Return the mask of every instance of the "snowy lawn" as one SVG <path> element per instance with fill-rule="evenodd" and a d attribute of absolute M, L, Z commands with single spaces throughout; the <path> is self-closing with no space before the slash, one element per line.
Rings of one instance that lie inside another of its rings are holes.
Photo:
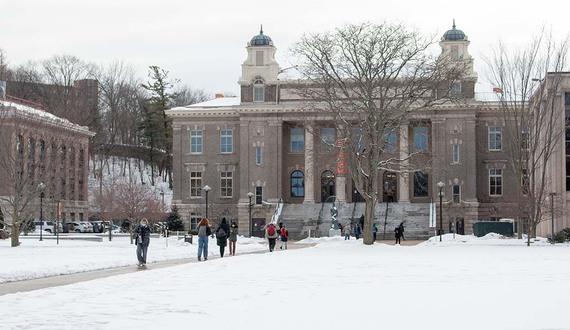
<path fill-rule="evenodd" d="M 104 236 L 102 242 L 96 242 L 84 240 L 66 240 L 61 238 L 58 245 L 53 235 L 45 235 L 43 241 L 39 241 L 39 236 L 22 237 L 20 246 L 16 248 L 10 247 L 10 239 L 0 240 L 0 254 L 1 258 L 0 277 L 0 283 L 96 270 L 133 265 L 137 265 L 136 245 L 131 245 L 128 235 L 113 236 L 111 242 Z M 147 262 L 150 266 L 153 262 L 178 259 L 196 259 L 198 246 L 198 236 L 193 236 L 193 244 L 185 243 L 183 237 L 170 236 L 170 237 L 151 238 L 151 242 L 148 250 Z M 247 238 L 240 236 L 237 243 L 236 254 L 267 249 L 263 239 L 255 238 Z M 216 238 L 209 238 L 209 255 L 219 256 L 219 248 L 216 244 Z M 79 234 L 76 236 L 93 237 L 95 236 Z M 229 246 L 226 246 L 225 253 L 229 255 Z"/>
<path fill-rule="evenodd" d="M 481 238 L 446 234 L 442 243 L 437 237 L 416 246 L 363 245 L 362 241 L 334 239 L 306 240 L 305 243 L 318 242 L 314 247 L 260 254 L 247 254 L 138 272 L 64 286 L 0 296 L 2 309 L 1 329 L 216 329 L 420 329 L 570 329 L 570 322 L 566 314 L 570 303 L 570 244 L 551 245 L 542 240 L 527 248 L 522 240 L 504 239 L 494 234 Z M 70 265 L 88 260 L 85 264 L 103 263 L 107 254 L 125 254 L 125 263 L 134 264 L 134 248 L 112 248 L 100 243 L 101 248 L 97 249 L 89 245 L 73 249 L 82 256 L 61 263 Z M 24 272 L 17 264 L 20 257 L 33 265 L 27 269 L 32 273 L 48 264 L 45 251 L 36 247 L 26 248 L 28 253 L 10 251 L 19 249 L 0 248 L 3 261 L 6 253 L 19 254 L 3 264 L 3 278 L 14 268 Z M 150 259 L 170 256 L 170 250 L 188 248 L 187 257 L 196 257 L 190 246 L 171 244 L 163 250 L 155 240 L 149 251 Z M 65 257 L 49 252 L 52 263 Z M 238 246 L 238 254 L 246 246 Z"/>

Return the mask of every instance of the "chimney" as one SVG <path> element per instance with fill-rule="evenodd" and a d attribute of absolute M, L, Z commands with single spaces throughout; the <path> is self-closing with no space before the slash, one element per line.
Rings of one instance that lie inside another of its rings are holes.
<path fill-rule="evenodd" d="M 224 95 L 221 93 L 216 93 L 215 96 L 216 99 L 220 98 L 224 98 Z"/>
<path fill-rule="evenodd" d="M 6 97 L 6 82 L 0 80 L 0 99 L 5 99 Z"/>

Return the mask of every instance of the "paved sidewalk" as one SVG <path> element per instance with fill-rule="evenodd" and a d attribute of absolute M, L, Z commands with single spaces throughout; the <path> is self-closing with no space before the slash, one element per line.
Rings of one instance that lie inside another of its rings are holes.
<path fill-rule="evenodd" d="M 43 278 L 4 283 L 0 284 L 0 296 L 7 294 L 21 292 L 26 292 L 51 287 L 59 286 L 81 282 L 89 281 L 94 279 L 103 278 L 146 270 L 151 270 L 169 267 L 189 263 L 198 263 L 197 258 L 191 258 L 163 261 L 147 264 L 146 268 L 138 268 L 135 264 L 128 266 L 112 268 L 101 270 L 47 277 Z M 295 244 L 289 241 L 288 248 L 290 250 L 314 246 L 307 244 Z M 269 249 L 243 253 L 238 253 L 235 257 L 246 254 L 265 253 L 269 252 Z M 220 257 L 215 255 L 210 255 L 208 261 L 218 259 Z M 279 251 L 280 242 L 277 243 L 277 251 Z M 228 255 L 224 258 L 233 258 Z"/>

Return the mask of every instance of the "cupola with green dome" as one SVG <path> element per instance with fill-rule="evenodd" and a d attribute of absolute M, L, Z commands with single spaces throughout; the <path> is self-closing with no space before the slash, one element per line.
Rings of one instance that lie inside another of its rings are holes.
<path fill-rule="evenodd" d="M 467 40 L 466 36 L 464 32 L 458 29 L 456 29 L 455 20 L 453 20 L 453 24 L 451 29 L 445 32 L 442 38 L 442 40 L 448 41 Z"/>
<path fill-rule="evenodd" d="M 270 37 L 263 34 L 263 28 L 261 24 L 260 33 L 252 38 L 250 42 L 250 46 L 269 46 L 273 44 L 273 43 Z"/>

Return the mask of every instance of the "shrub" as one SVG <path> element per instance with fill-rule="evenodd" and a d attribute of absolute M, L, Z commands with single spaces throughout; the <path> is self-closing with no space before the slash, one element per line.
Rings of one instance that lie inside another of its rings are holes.
<path fill-rule="evenodd" d="M 570 241 L 570 228 L 564 228 L 564 229 L 554 234 L 554 238 L 553 239 L 550 235 L 548 238 L 548 241 L 552 243 L 552 242 L 557 243 L 564 243 L 568 241 Z"/>

